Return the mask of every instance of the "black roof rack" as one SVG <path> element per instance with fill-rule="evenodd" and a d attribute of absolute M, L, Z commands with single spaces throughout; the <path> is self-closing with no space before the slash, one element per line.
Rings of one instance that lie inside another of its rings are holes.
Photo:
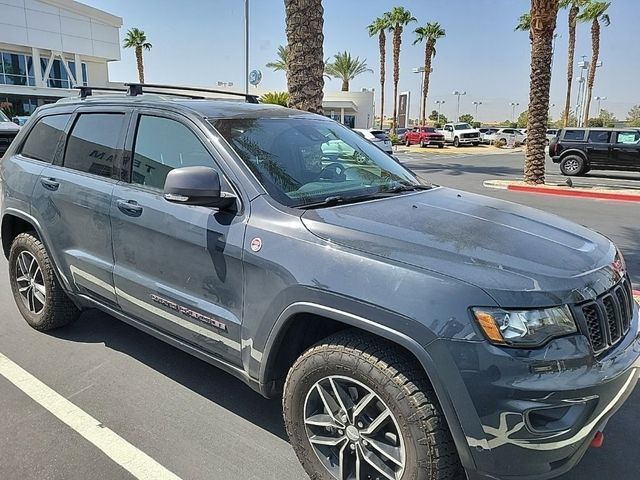
<path fill-rule="evenodd" d="M 211 93 L 215 93 L 227 95 L 244 97 L 246 102 L 255 104 L 259 103 L 257 96 L 244 93 L 194 87 L 190 87 L 166 85 L 157 84 L 125 83 L 124 88 L 120 87 L 75 86 L 74 88 L 79 89 L 81 98 L 85 98 L 92 95 L 94 90 L 99 91 L 107 91 L 126 92 L 128 96 L 136 96 L 141 95 L 146 92 L 149 93 L 163 94 L 194 99 L 203 99 L 206 97 L 182 93 L 176 93 L 175 91 Z"/>

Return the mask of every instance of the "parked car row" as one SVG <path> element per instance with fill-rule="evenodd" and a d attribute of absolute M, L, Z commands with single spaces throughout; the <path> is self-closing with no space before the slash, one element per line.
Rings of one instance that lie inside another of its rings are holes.
<path fill-rule="evenodd" d="M 0 157 L 5 153 L 9 146 L 20 130 L 20 126 L 17 125 L 13 122 L 0 110 Z"/>

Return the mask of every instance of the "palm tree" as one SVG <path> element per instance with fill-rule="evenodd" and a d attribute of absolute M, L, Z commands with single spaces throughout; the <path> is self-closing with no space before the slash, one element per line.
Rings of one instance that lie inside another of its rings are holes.
<path fill-rule="evenodd" d="M 417 36 L 413 43 L 414 45 L 421 42 L 425 41 L 425 48 L 424 77 L 421 107 L 421 123 L 423 126 L 426 122 L 426 112 L 427 98 L 429 87 L 429 82 L 431 70 L 432 59 L 436 54 L 435 44 L 438 39 L 443 38 L 446 34 L 444 28 L 437 22 L 429 22 L 423 27 L 419 27 L 414 31 Z"/>
<path fill-rule="evenodd" d="M 532 41 L 531 24 L 531 16 L 530 12 L 525 12 L 519 17 L 518 22 L 514 30 L 517 31 L 525 31 L 529 32 L 530 41 Z"/>
<path fill-rule="evenodd" d="M 322 106 L 325 64 L 323 54 L 323 17 L 324 11 L 321 0 L 284 0 L 286 17 L 286 30 L 288 46 L 287 78 L 290 107 L 322 114 Z"/>
<path fill-rule="evenodd" d="M 371 37 L 378 34 L 380 61 L 380 94 L 381 98 L 380 105 L 380 128 L 383 128 L 384 116 L 385 83 L 386 43 L 386 31 L 389 27 L 388 16 L 377 17 L 368 27 L 368 32 Z"/>
<path fill-rule="evenodd" d="M 524 177 L 525 182 L 531 184 L 543 184 L 545 179 L 545 157 L 546 135 L 549 107 L 549 99 L 553 45 L 553 37 L 556 27 L 558 7 L 558 0 L 531 0 L 531 23 L 530 34 L 532 42 L 529 105 L 528 110 L 527 143 Z"/>
<path fill-rule="evenodd" d="M 328 76 L 342 80 L 342 91 L 349 91 L 349 82 L 359 75 L 366 72 L 374 73 L 372 69 L 367 68 L 366 59 L 360 61 L 359 57 L 351 57 L 350 53 L 347 51 L 334 55 L 334 61 L 326 64 L 325 72 Z"/>
<path fill-rule="evenodd" d="M 397 123 L 398 84 L 399 82 L 399 63 L 401 47 L 403 28 L 413 22 L 417 21 L 405 7 L 395 7 L 384 15 L 388 17 L 389 26 L 388 30 L 393 33 L 393 72 L 394 94 L 394 102 L 392 124 L 392 132 L 396 133 Z"/>
<path fill-rule="evenodd" d="M 271 62 L 267 63 L 266 67 L 274 70 L 275 71 L 282 71 L 286 72 L 288 68 L 288 48 L 279 44 L 277 52 L 278 60 Z"/>
<path fill-rule="evenodd" d="M 578 20 L 582 22 L 591 22 L 592 48 L 592 57 L 587 79 L 587 91 L 586 102 L 584 102 L 583 119 L 583 125 L 587 126 L 589 117 L 592 94 L 595 79 L 597 64 L 599 58 L 600 42 L 600 21 L 605 26 L 610 25 L 610 18 L 606 11 L 612 2 L 594 1 L 590 1 L 585 7 L 582 13 L 578 16 Z"/>
<path fill-rule="evenodd" d="M 259 99 L 260 103 L 267 104 L 272 104 L 284 106 L 286 107 L 288 104 L 289 96 L 288 92 L 282 91 L 275 91 L 273 92 L 267 92 L 262 95 Z"/>
<path fill-rule="evenodd" d="M 143 49 L 148 51 L 152 48 L 152 44 L 148 42 L 145 32 L 135 27 L 128 30 L 123 45 L 124 48 L 134 48 L 136 57 L 139 80 L 140 83 L 144 83 Z"/>
<path fill-rule="evenodd" d="M 560 0 L 559 4 L 560 8 L 569 8 L 568 21 L 568 29 L 569 33 L 568 42 L 567 79 L 567 89 L 562 121 L 564 127 L 568 126 L 570 112 L 571 110 L 571 99 L 574 63 L 575 54 L 577 17 L 580 11 L 580 7 L 587 3 L 588 0 Z"/>

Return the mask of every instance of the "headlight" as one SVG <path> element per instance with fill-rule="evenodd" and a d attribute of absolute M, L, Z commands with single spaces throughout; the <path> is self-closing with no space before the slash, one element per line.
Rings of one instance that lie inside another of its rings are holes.
<path fill-rule="evenodd" d="M 511 346 L 532 347 L 540 346 L 550 339 L 578 332 L 576 324 L 567 306 L 536 310 L 506 310 L 494 308 L 474 308 L 473 313 L 485 335 L 494 344 Z"/>

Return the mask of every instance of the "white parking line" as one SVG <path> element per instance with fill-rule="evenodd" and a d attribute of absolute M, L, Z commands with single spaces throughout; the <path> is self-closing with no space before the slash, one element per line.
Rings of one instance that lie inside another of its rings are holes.
<path fill-rule="evenodd" d="M 7 379 L 23 392 L 51 413 L 94 445 L 115 462 L 135 477 L 142 480 L 180 480 L 180 478 L 140 450 L 119 436 L 100 422 L 63 397 L 2 354 L 0 352 L 0 374 Z"/>

